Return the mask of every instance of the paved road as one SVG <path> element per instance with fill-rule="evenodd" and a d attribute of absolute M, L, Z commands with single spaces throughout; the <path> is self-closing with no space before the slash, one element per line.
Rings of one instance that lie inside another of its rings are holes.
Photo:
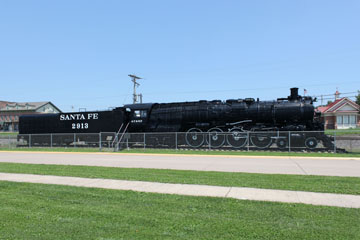
<path fill-rule="evenodd" d="M 134 168 L 180 169 L 185 170 L 213 171 L 234 172 L 265 173 L 315 175 L 338 176 L 347 176 L 360 177 L 360 159 L 353 158 L 316 158 L 294 157 L 265 157 L 233 156 L 210 156 L 188 155 L 166 155 L 144 154 L 103 153 L 52 153 L 30 152 L 0 152 L 0 162 L 26 163 L 43 164 L 76 165 L 99 166 Z"/>

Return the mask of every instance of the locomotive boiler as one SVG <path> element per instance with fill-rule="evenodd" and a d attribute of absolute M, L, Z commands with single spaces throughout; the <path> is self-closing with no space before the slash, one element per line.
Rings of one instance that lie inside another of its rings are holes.
<path fill-rule="evenodd" d="M 311 131 L 323 131 L 323 126 L 319 121 L 314 111 L 313 98 L 300 96 L 298 93 L 298 88 L 292 88 L 290 96 L 286 98 L 279 98 L 275 101 L 261 101 L 252 98 L 208 101 L 150 104 L 135 104 L 125 105 L 124 107 L 131 110 L 129 132 L 185 132 L 185 138 L 186 144 L 195 147 L 199 147 L 211 141 L 213 147 L 220 147 L 224 145 L 229 145 L 236 148 L 241 148 L 250 141 L 251 145 L 261 148 L 268 148 L 274 141 L 279 148 L 285 148 L 292 139 L 294 145 L 309 148 L 315 148 L 320 141 L 329 148 L 333 146 L 331 142 L 324 134 L 316 133 L 305 133 Z M 288 136 L 284 133 L 286 131 L 301 132 Z"/>
<path fill-rule="evenodd" d="M 36 122 L 34 116 L 21 116 L 19 126 L 20 134 L 49 133 L 99 133 L 105 129 L 120 133 L 165 133 L 153 137 L 147 141 L 147 145 L 170 145 L 175 141 L 180 144 L 196 148 L 206 145 L 210 145 L 214 148 L 226 147 L 239 148 L 249 146 L 263 149 L 269 148 L 274 142 L 278 148 L 285 148 L 291 144 L 291 146 L 313 149 L 321 142 L 325 148 L 333 148 L 331 139 L 323 133 L 324 128 L 314 110 L 313 98 L 299 95 L 298 88 L 292 88 L 290 95 L 286 98 L 279 98 L 273 101 L 262 101 L 253 98 L 205 101 L 168 103 L 129 104 L 111 111 L 102 111 L 100 115 L 110 117 L 100 117 L 94 112 L 83 113 L 84 117 L 79 113 L 73 113 L 36 116 Z M 174 132 L 183 133 L 180 138 L 173 141 L 168 138 L 174 138 Z M 38 127 L 34 127 L 42 122 L 41 133 Z"/>

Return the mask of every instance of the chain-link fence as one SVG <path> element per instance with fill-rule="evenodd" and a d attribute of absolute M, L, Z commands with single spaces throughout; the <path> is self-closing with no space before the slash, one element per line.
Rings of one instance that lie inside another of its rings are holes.
<path fill-rule="evenodd" d="M 90 134 L 40 134 L 0 135 L 0 148 L 15 148 L 24 147 L 28 148 L 41 147 L 47 147 L 54 148 L 58 147 L 75 148 L 96 148 L 100 150 L 104 150 L 115 151 L 123 149 L 145 149 L 149 148 L 168 149 L 195 149 L 256 151 L 260 150 L 265 151 L 286 151 L 290 152 L 295 151 L 350 152 L 360 152 L 360 130 L 344 131 L 333 131 L 329 132 L 317 131 L 305 132 L 301 131 L 253 132 L 234 131 L 224 133 L 219 129 L 214 129 L 210 132 L 202 132 L 197 129 L 191 129 L 187 132 L 169 133 L 124 133 L 106 132 Z"/>
<path fill-rule="evenodd" d="M 12 134 L 10 135 L 6 135 L 0 134 L 0 148 L 16 148 L 18 144 L 17 137 L 17 136 Z"/>

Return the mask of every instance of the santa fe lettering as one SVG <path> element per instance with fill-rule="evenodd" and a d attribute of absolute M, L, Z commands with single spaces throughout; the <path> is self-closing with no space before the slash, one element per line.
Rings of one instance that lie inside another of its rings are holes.
<path fill-rule="evenodd" d="M 86 118 L 84 114 L 61 114 L 60 117 L 60 121 L 71 120 L 88 120 L 92 119 L 95 120 L 99 119 L 98 113 L 88 113 Z"/>
<path fill-rule="evenodd" d="M 93 119 L 95 120 L 98 119 L 98 113 L 88 113 L 88 120 Z"/>

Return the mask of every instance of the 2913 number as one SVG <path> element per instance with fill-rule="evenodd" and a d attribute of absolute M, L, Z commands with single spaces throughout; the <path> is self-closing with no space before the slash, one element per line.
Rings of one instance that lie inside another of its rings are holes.
<path fill-rule="evenodd" d="M 72 123 L 72 129 L 88 129 L 89 126 L 88 123 Z"/>

